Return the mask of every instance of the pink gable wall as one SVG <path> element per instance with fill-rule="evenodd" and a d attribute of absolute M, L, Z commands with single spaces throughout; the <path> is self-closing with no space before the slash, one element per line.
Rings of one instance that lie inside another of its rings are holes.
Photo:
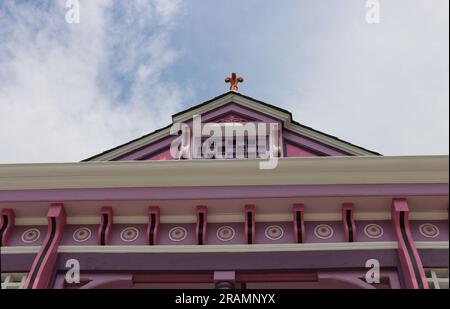
<path fill-rule="evenodd" d="M 161 152 L 151 156 L 145 160 L 173 160 L 173 159 L 170 153 L 170 149 L 168 149 L 168 150 Z"/>
<path fill-rule="evenodd" d="M 341 156 L 347 154 L 339 150 L 318 142 L 282 128 L 282 144 L 286 144 L 284 157 L 309 157 L 321 155 L 326 156 Z M 202 122 L 261 122 L 268 123 L 277 122 L 281 125 L 281 121 L 258 111 L 249 109 L 235 103 L 230 103 L 202 114 Z M 170 154 L 169 148 L 170 144 L 175 137 L 169 136 L 123 155 L 115 160 L 173 160 Z M 192 120 L 188 119 L 185 123 L 192 128 Z"/>
<path fill-rule="evenodd" d="M 288 157 L 312 157 L 316 156 L 316 155 L 298 146 L 288 143 L 286 143 L 286 152 L 285 156 Z"/>

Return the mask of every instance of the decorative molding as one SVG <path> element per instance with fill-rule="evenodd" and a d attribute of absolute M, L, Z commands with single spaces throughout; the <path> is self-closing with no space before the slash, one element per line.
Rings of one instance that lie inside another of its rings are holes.
<path fill-rule="evenodd" d="M 157 206 L 149 206 L 148 209 L 148 220 L 146 233 L 146 237 L 147 245 L 155 245 L 158 243 L 158 239 L 160 220 L 160 214 L 159 207 Z"/>
<path fill-rule="evenodd" d="M 120 234 L 120 239 L 124 242 L 133 242 L 139 237 L 139 233 L 140 234 L 138 229 L 134 227 L 127 227 L 123 229 L 122 230 Z"/>
<path fill-rule="evenodd" d="M 227 242 L 233 240 L 236 234 L 235 230 L 233 227 L 224 225 L 226 226 L 221 226 L 218 228 L 217 229 L 216 234 L 216 238 L 220 240 L 220 241 Z"/>
<path fill-rule="evenodd" d="M 13 209 L 7 208 L 1 210 L 1 214 L 0 242 L 0 247 L 3 247 L 8 245 L 9 237 L 14 227 L 15 223 L 15 213 Z"/>
<path fill-rule="evenodd" d="M 419 249 L 443 249 L 441 250 L 449 249 L 449 242 L 447 241 L 415 241 L 416 248 Z"/>
<path fill-rule="evenodd" d="M 368 238 L 375 239 L 381 238 L 384 234 L 384 230 L 380 225 L 371 223 L 373 224 L 368 224 L 363 228 L 364 233 Z"/>
<path fill-rule="evenodd" d="M 41 234 L 40 230 L 35 228 L 31 228 L 24 231 L 21 236 L 21 241 L 24 243 L 28 243 L 28 244 L 36 242 L 40 238 Z M 30 239 L 25 238 L 27 237 L 30 237 Z"/>
<path fill-rule="evenodd" d="M 63 232 L 66 221 L 66 212 L 62 203 L 52 203 L 49 208 L 47 215 L 48 219 L 48 226 L 47 233 L 38 253 L 35 258 L 28 275 L 24 284 L 24 289 L 43 289 L 48 288 L 52 275 L 54 271 L 58 253 L 58 248 L 63 236 Z"/>
<path fill-rule="evenodd" d="M 208 223 L 243 223 L 245 217 L 243 213 L 218 213 L 208 215 Z M 431 211 L 429 212 L 410 212 L 409 217 L 410 221 L 421 220 L 448 220 L 448 211 Z M 391 213 L 386 211 L 384 212 L 366 212 L 358 210 L 355 214 L 355 221 L 366 221 L 391 220 Z M 268 214 L 256 213 L 256 222 L 292 222 L 292 213 L 266 213 Z M 332 213 L 324 213 L 318 212 L 314 213 L 308 212 L 304 214 L 304 220 L 309 222 L 320 221 L 340 221 L 342 216 L 340 212 Z M 186 223 L 196 223 L 196 218 L 195 214 L 184 214 L 180 215 L 160 215 L 160 223 L 173 223 L 177 224 Z M 113 216 L 114 224 L 148 224 L 148 217 L 144 215 L 139 216 Z M 77 216 L 67 218 L 67 224 L 74 225 L 89 225 L 100 224 L 101 219 L 97 216 Z M 47 219 L 44 217 L 25 217 L 23 218 L 16 218 L 15 226 L 40 225 L 47 225 Z"/>
<path fill-rule="evenodd" d="M 158 246 L 110 246 L 106 247 L 96 246 L 60 246 L 59 252 L 64 253 L 128 253 L 137 252 L 148 253 L 157 252 L 162 253 L 205 252 L 270 252 L 293 251 L 334 251 L 369 250 L 392 249 L 397 249 L 397 242 L 358 242 L 356 243 L 326 243 L 322 244 L 318 243 L 292 244 L 264 244 L 242 245 L 209 245 L 205 246 L 197 245 L 178 245 L 168 246 L 164 245 Z"/>
<path fill-rule="evenodd" d="M 435 225 L 431 223 L 424 223 L 419 226 L 419 233 L 423 236 L 427 238 L 435 238 L 439 236 L 440 232 L 439 228 Z"/>
<path fill-rule="evenodd" d="M 408 289 L 427 289 L 429 288 L 422 262 L 415 243 L 413 239 L 408 218 L 409 208 L 407 200 L 404 198 L 394 198 L 392 201 L 391 211 L 392 209 L 392 219 L 394 226 L 395 233 L 397 237 L 398 247 L 398 255 L 403 277 L 405 284 Z"/>
<path fill-rule="evenodd" d="M 245 205 L 245 240 L 246 244 L 255 244 L 256 236 L 256 230 L 255 205 L 251 204 L 246 204 L 248 205 Z"/>
<path fill-rule="evenodd" d="M 324 240 L 326 240 L 332 238 L 334 234 L 335 233 L 333 228 L 329 225 L 325 224 L 320 224 L 314 227 L 314 235 L 318 238 Z"/>
<path fill-rule="evenodd" d="M 342 206 L 342 220 L 344 231 L 346 241 L 351 242 L 355 242 L 356 240 L 356 228 L 354 216 L 354 207 L 353 203 L 344 203 Z"/>
<path fill-rule="evenodd" d="M 2 255 L 5 254 L 36 254 L 39 252 L 40 248 L 40 246 L 14 246 L 12 247 L 3 247 L 0 252 Z"/>
<path fill-rule="evenodd" d="M 168 187 L 198 187 L 221 186 L 266 185 L 293 185 L 388 184 L 449 184 L 449 156 L 417 156 L 367 157 L 329 157 L 279 158 L 277 168 L 270 170 L 259 170 L 260 160 L 255 159 L 239 160 L 205 160 L 102 162 L 35 164 L 14 164 L 0 165 L 0 195 L 2 190 L 51 189 L 90 188 Z"/>
<path fill-rule="evenodd" d="M 303 243 L 305 238 L 305 231 L 306 231 L 305 227 L 304 204 L 298 203 L 294 204 L 293 205 L 293 214 L 292 218 L 293 224 L 294 238 L 296 243 Z"/>
<path fill-rule="evenodd" d="M 228 115 L 215 121 L 217 123 L 244 123 L 249 122 L 249 120 L 237 115 L 233 114 L 228 114 Z"/>
<path fill-rule="evenodd" d="M 83 242 L 87 241 L 91 238 L 92 234 L 92 230 L 90 228 L 86 227 L 82 227 L 77 229 L 73 232 L 73 233 L 72 237 L 74 241 L 79 242 Z"/>
<path fill-rule="evenodd" d="M 187 229 L 183 227 L 179 226 L 176 226 L 169 230 L 168 235 L 168 237 L 171 241 L 176 242 L 180 242 L 186 239 L 188 234 Z"/>
<path fill-rule="evenodd" d="M 271 225 L 265 228 L 264 234 L 266 238 L 273 241 L 281 239 L 284 235 L 284 231 L 282 227 L 278 225 Z"/>
<path fill-rule="evenodd" d="M 327 243 L 323 244 L 319 243 L 291 244 L 265 244 L 243 245 L 210 245 L 206 246 L 186 245 L 180 245 L 168 246 L 164 245 L 156 246 L 64 246 L 59 246 L 58 253 L 139 253 L 164 252 L 168 253 L 197 252 L 262 252 L 297 251 L 329 251 L 352 250 L 369 250 L 398 249 L 397 242 L 368 242 L 346 243 Z M 24 246 L 22 247 L 6 247 L 1 249 L 1 254 L 36 254 L 39 250 L 40 246 Z M 415 242 L 418 249 L 439 249 L 444 250 L 449 249 L 449 242 L 439 241 L 421 242 Z"/>
<path fill-rule="evenodd" d="M 106 206 L 101 208 L 100 219 L 101 220 L 100 224 L 98 228 L 97 237 L 97 244 L 105 246 L 110 244 L 111 232 L 112 226 L 114 221 L 113 216 L 113 211 L 112 207 L 108 207 Z"/>

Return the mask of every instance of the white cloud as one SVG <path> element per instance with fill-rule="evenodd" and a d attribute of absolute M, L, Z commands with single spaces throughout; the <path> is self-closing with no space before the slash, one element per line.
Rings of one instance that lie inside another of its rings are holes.
<path fill-rule="evenodd" d="M 126 6 L 120 7 L 122 2 L 81 0 L 81 23 L 68 25 L 65 21 L 64 1 L 55 2 L 47 8 L 37 8 L 31 2 L 21 4 L 7 0 L 2 5 L 0 27 L 0 162 L 44 162 L 77 161 L 144 134 L 170 122 L 170 115 L 179 110 L 181 98 L 180 90 L 174 85 L 158 83 L 161 73 L 177 60 L 177 51 L 172 49 L 167 42 L 173 20 L 180 6 L 178 1 L 164 1 L 164 5 L 159 1 L 127 1 Z M 118 19 L 115 13 L 125 7 L 129 10 L 127 17 Z M 126 80 L 127 89 L 113 78 Z"/>

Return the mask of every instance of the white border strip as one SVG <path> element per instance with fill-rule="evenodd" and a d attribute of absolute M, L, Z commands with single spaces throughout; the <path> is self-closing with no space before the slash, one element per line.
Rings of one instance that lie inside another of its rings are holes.
<path fill-rule="evenodd" d="M 60 246 L 58 252 L 65 253 L 142 253 L 197 253 L 220 252 L 263 252 L 308 251 L 330 251 L 353 250 L 368 250 L 391 249 L 398 249 L 397 242 L 364 242 L 359 243 L 332 243 L 324 244 L 320 243 L 298 244 L 266 244 L 244 245 L 208 245 L 204 246 L 191 245 L 169 246 L 92 246 Z"/>
<path fill-rule="evenodd" d="M 389 242 L 368 242 L 346 243 L 315 243 L 293 244 L 265 244 L 243 245 L 205 245 L 201 246 L 193 245 L 177 245 L 171 246 L 167 245 L 155 246 L 59 246 L 58 253 L 192 253 L 225 252 L 281 252 L 304 251 L 337 251 L 370 250 L 395 249 L 399 248 L 396 241 L 391 241 Z M 26 246 L 22 247 L 3 247 L 0 254 L 15 254 L 38 253 L 40 246 Z M 449 241 L 437 241 L 435 242 L 415 242 L 418 249 L 449 249 Z"/>
<path fill-rule="evenodd" d="M 449 242 L 447 241 L 416 241 L 414 242 L 418 250 L 419 249 L 449 249 Z"/>
<path fill-rule="evenodd" d="M 208 215 L 208 223 L 241 223 L 245 221 L 244 213 L 218 213 Z M 435 212 L 409 212 L 409 220 L 448 220 L 448 211 L 437 211 Z M 291 213 L 270 213 L 266 214 L 262 213 L 256 213 L 256 222 L 291 222 L 293 219 Z M 355 212 L 355 221 L 362 221 L 391 220 L 391 212 Z M 196 218 L 195 214 L 184 214 L 180 215 L 163 215 L 159 218 L 161 223 L 175 223 L 179 224 L 186 223 L 196 223 Z M 305 213 L 305 221 L 311 221 L 315 222 L 324 221 L 342 221 L 342 214 L 340 213 Z M 114 216 L 113 220 L 114 224 L 148 224 L 148 216 Z M 67 218 L 67 224 L 87 225 L 92 224 L 100 224 L 100 216 L 75 216 Z M 27 217 L 29 218 L 15 218 L 15 225 L 21 226 L 34 225 L 47 225 L 47 218 Z"/>

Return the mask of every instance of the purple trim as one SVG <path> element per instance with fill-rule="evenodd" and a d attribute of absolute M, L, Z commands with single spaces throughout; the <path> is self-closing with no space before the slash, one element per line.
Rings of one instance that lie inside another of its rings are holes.
<path fill-rule="evenodd" d="M 395 196 L 447 196 L 449 192 L 448 184 L 371 184 L 349 185 L 287 185 L 265 186 L 233 186 L 211 187 L 182 187 L 140 188 L 105 188 L 83 189 L 43 189 L 21 190 L 8 190 L 0 191 L 0 202 L 47 202 L 56 200 L 69 201 L 83 201 L 140 200 L 161 200 L 194 199 L 235 198 L 263 198 L 286 197 L 334 197 Z"/>
<path fill-rule="evenodd" d="M 383 267 L 398 267 L 397 250 L 384 250 L 363 250 L 341 251 L 295 252 L 259 252 L 237 253 L 120 253 L 61 253 L 57 264 L 58 270 L 65 270 L 65 263 L 67 259 L 75 258 L 80 261 L 81 271 L 145 271 L 152 270 L 156 271 L 205 270 L 254 270 L 309 269 L 360 268 L 364 268 L 367 260 L 374 258 L 378 259 Z"/>
<path fill-rule="evenodd" d="M 449 267 L 449 249 L 418 249 L 420 257 L 421 257 L 422 263 L 425 268 L 434 267 L 434 268 L 438 267 L 447 268 Z"/>
<path fill-rule="evenodd" d="M 235 103 L 231 102 L 212 110 L 202 114 L 202 118 L 203 122 L 215 121 L 220 117 L 226 115 L 230 113 L 234 113 L 242 115 L 243 117 L 247 117 L 252 118 L 258 121 L 269 123 L 281 122 L 279 119 L 272 117 L 260 112 L 243 106 Z M 189 118 L 189 120 L 185 122 L 189 125 L 192 123 L 192 118 Z"/>
<path fill-rule="evenodd" d="M 1 254 L 0 256 L 1 268 L 1 272 L 29 272 L 36 256 L 36 253 L 29 253 L 25 254 Z"/>
<path fill-rule="evenodd" d="M 169 135 L 158 140 L 152 143 L 146 145 L 140 148 L 129 153 L 124 154 L 119 157 L 110 161 L 119 161 L 138 160 L 169 149 L 172 142 L 176 137 Z"/>
<path fill-rule="evenodd" d="M 331 156 L 345 156 L 350 155 L 342 150 L 338 150 L 334 148 L 313 140 L 292 132 L 284 128 L 283 132 L 283 136 L 284 142 L 291 142 L 305 148 L 310 151 L 317 152 Z"/>
<path fill-rule="evenodd" d="M 355 263 L 355 261 L 361 262 L 366 257 L 382 257 L 380 261 L 383 267 L 397 267 L 396 250 L 378 250 L 374 252 L 365 249 L 366 253 L 362 251 L 334 252 L 326 252 L 315 257 L 320 257 L 320 261 L 315 261 L 314 253 L 301 252 L 295 256 L 289 253 L 266 253 L 259 256 L 265 260 L 259 261 L 259 257 L 254 260 L 250 257 L 240 257 L 241 253 L 236 254 L 228 253 L 213 253 L 220 261 L 209 261 L 208 265 L 203 265 L 205 260 L 211 260 L 211 254 L 193 254 L 201 257 L 198 262 L 188 254 L 120 254 L 116 253 L 106 254 L 86 254 L 60 253 L 57 263 L 58 270 L 66 270 L 65 263 L 68 258 L 80 258 L 82 270 L 114 270 L 118 271 L 122 269 L 143 270 L 184 270 L 215 269 L 209 264 L 215 264 L 219 266 L 227 265 L 227 259 L 231 258 L 226 269 L 257 269 L 251 265 L 257 262 L 261 269 L 280 269 L 295 266 L 310 266 L 323 269 L 335 267 L 361 267 L 360 263 Z M 36 254 L 1 254 L 1 272 L 28 272 Z M 418 249 L 425 267 L 449 267 L 449 249 Z M 281 257 L 283 261 L 288 260 L 286 266 L 271 260 L 271 256 Z M 296 256 L 302 254 L 309 257 L 307 262 Z M 352 252 L 357 253 L 357 257 L 352 257 Z M 334 255 L 333 259 L 329 259 L 330 254 Z M 150 260 L 146 261 L 147 255 Z M 136 265 L 125 265 L 136 263 Z M 156 266 L 151 264 L 157 262 Z"/>

